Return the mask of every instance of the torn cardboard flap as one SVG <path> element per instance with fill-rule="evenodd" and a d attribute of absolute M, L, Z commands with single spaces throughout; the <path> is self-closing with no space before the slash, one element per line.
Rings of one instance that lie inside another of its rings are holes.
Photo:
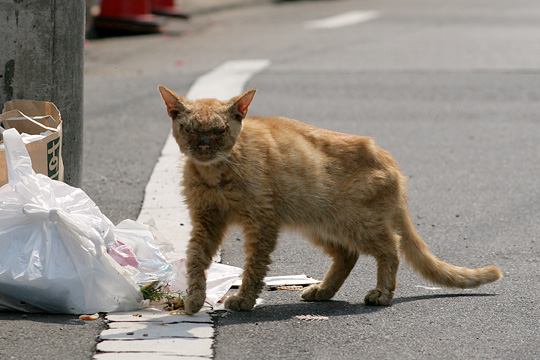
<path fill-rule="evenodd" d="M 16 128 L 20 133 L 24 133 L 32 135 L 36 135 L 48 130 L 58 132 L 61 121 L 55 119 L 50 115 L 30 117 L 18 110 L 11 110 L 0 115 L 0 123 L 4 129 Z"/>
<path fill-rule="evenodd" d="M 37 117 L 42 116 L 49 115 L 53 118 L 60 123 L 61 121 L 61 117 L 60 112 L 54 103 L 46 101 L 24 100 L 12 100 L 5 103 L 2 113 L 5 113 L 14 110 L 18 110 L 22 112 L 26 115 L 30 117 Z"/>
<path fill-rule="evenodd" d="M 63 181 L 64 175 L 64 169 L 62 159 L 62 122 L 60 113 L 58 109 L 53 103 L 45 101 L 23 100 L 13 100 L 5 103 L 2 114 L 0 114 L 0 126 L 4 129 L 15 128 L 20 134 L 28 134 L 23 136 L 26 147 L 32 161 L 32 167 L 36 172 L 50 177 L 51 179 Z M 0 150 L 0 186 L 7 183 L 7 169 L 3 146 Z"/>

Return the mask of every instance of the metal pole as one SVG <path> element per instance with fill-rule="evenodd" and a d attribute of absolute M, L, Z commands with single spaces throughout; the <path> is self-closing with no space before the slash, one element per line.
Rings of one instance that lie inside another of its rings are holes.
<path fill-rule="evenodd" d="M 83 128 L 82 124 L 83 104 L 83 60 L 85 5 L 85 0 L 0 0 L 0 109 L 4 102 L 13 99 L 22 99 L 45 100 L 54 102 L 60 110 L 63 121 L 63 158 L 65 170 L 65 182 L 78 187 L 81 183 Z"/>

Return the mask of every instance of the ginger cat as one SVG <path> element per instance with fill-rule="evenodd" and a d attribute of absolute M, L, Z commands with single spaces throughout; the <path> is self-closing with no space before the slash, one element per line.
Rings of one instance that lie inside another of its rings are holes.
<path fill-rule="evenodd" d="M 361 254 L 373 255 L 377 263 L 377 287 L 368 292 L 364 300 L 366 305 L 390 305 L 395 289 L 400 249 L 416 271 L 432 282 L 446 287 L 469 288 L 495 281 L 502 276 L 500 269 L 494 266 L 471 269 L 448 264 L 435 257 L 417 233 L 408 212 L 406 194 L 406 179 L 389 153 L 377 146 L 371 138 L 334 132 L 282 117 L 246 118 L 248 108 L 255 94 L 255 89 L 226 101 L 203 99 L 190 101 L 161 85 L 159 90 L 172 120 L 172 130 L 181 152 L 187 156 L 184 171 L 183 190 L 190 213 L 193 229 L 187 252 L 188 294 L 184 301 L 186 313 L 192 314 L 200 311 L 205 299 L 206 282 L 205 273 L 219 247 L 227 227 L 231 224 L 240 224 L 244 229 L 246 257 L 242 285 L 238 293 L 226 299 L 225 306 L 233 310 L 251 310 L 263 286 L 263 279 L 271 262 L 270 256 L 275 247 L 280 229 L 284 227 L 296 228 L 333 258 L 333 262 L 321 283 L 309 286 L 301 294 L 306 301 L 322 301 L 331 299 L 344 282 Z"/>

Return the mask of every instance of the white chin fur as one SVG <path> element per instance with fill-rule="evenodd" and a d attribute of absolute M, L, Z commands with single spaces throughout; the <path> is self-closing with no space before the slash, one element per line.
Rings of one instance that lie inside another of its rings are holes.
<path fill-rule="evenodd" d="M 196 157 L 190 156 L 188 157 L 197 164 L 201 165 L 208 166 L 214 165 L 223 161 L 223 160 L 220 156 L 216 156 L 210 159 L 206 160 L 197 159 Z"/>

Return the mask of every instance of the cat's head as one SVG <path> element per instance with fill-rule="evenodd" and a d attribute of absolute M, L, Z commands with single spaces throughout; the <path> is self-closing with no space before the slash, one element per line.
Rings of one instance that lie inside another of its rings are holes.
<path fill-rule="evenodd" d="M 242 122 L 246 115 L 250 104 L 255 94 L 255 90 L 250 90 L 227 101 L 222 101 L 214 99 L 201 99 L 192 101 L 178 95 L 172 90 L 160 85 L 158 88 L 165 103 L 168 113 L 172 120 L 172 131 L 181 151 L 186 155 L 197 162 L 210 164 L 225 159 L 233 147 L 241 130 Z"/>

